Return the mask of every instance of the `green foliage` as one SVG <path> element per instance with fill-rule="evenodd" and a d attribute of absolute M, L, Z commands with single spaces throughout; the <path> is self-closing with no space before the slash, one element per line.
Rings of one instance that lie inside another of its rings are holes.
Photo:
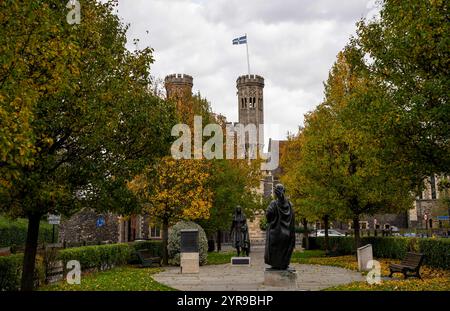
<path fill-rule="evenodd" d="M 66 265 L 69 260 L 77 260 L 80 262 L 82 270 L 92 269 L 101 270 L 109 269 L 115 266 L 126 264 L 130 258 L 132 249 L 128 244 L 112 244 L 110 245 L 89 246 L 64 249 L 58 252 L 58 258 L 63 261 L 64 268 Z"/>
<path fill-rule="evenodd" d="M 20 254 L 16 255 L 4 256 L 0 257 L 0 291 L 9 291 L 18 290 L 20 287 L 21 274 L 22 270 L 22 265 L 23 255 Z"/>
<path fill-rule="evenodd" d="M 141 211 L 136 199 L 126 183 L 146 165 L 151 165 L 155 159 L 167 154 L 172 140 L 171 129 L 175 121 L 175 106 L 151 93 L 150 66 L 153 62 L 152 48 L 130 51 L 126 48 L 126 26 L 115 13 L 117 1 L 105 1 L 87 0 L 82 3 L 82 23 L 75 25 L 67 24 L 65 2 L 57 0 L 20 2 L 13 0 L 0 2 L 0 118 L 0 211 L 19 217 L 28 217 L 31 226 L 47 213 L 69 215 L 84 207 L 117 212 L 124 215 Z M 29 276 L 34 259 L 30 248 L 26 248 L 24 276 Z M 24 277 L 25 290 L 30 290 L 32 285 L 28 277 Z M 33 246 L 38 237 L 34 234 L 29 241 Z"/>
<path fill-rule="evenodd" d="M 16 291 L 20 289 L 20 284 L 22 272 L 23 258 L 23 254 L 12 254 L 14 255 L 4 256 L 0 256 L 0 291 Z M 45 279 L 45 270 L 44 265 L 42 260 L 39 256 L 36 260 L 35 277 L 34 277 L 36 285 L 42 284 Z"/>
<path fill-rule="evenodd" d="M 373 249 L 373 256 L 377 258 L 382 258 L 403 259 L 407 252 L 419 252 L 425 254 L 424 263 L 430 267 L 450 269 L 450 240 L 441 238 L 418 238 L 396 237 L 361 237 L 361 245 L 371 244 Z M 341 255 L 347 255 L 356 253 L 352 237 L 329 237 L 330 249 L 335 251 Z M 316 249 L 325 250 L 325 242 L 324 237 L 309 237 L 310 249 Z"/>
<path fill-rule="evenodd" d="M 261 202 L 261 197 L 254 190 L 259 184 L 260 178 L 258 173 L 259 171 L 258 162 L 252 163 L 250 166 L 246 160 L 220 160 L 216 159 L 211 162 L 211 177 L 208 186 L 213 193 L 213 200 L 209 219 L 199 220 L 199 224 L 204 228 L 208 235 L 213 234 L 218 230 L 229 231 L 236 206 L 240 205 L 244 213 L 248 219 L 252 219 L 257 211 L 263 209 Z"/>
<path fill-rule="evenodd" d="M 169 229 L 168 246 L 169 263 L 173 265 L 180 265 L 180 252 L 181 230 L 186 229 L 198 229 L 199 233 L 199 255 L 200 265 L 203 265 L 207 263 L 208 249 L 208 241 L 205 232 L 201 226 L 193 222 L 187 221 L 180 221 Z"/>
<path fill-rule="evenodd" d="M 28 221 L 25 219 L 18 219 L 14 220 L 1 216 L 0 217 L 0 247 L 12 247 L 13 249 L 16 247 L 22 247 L 25 245 L 28 225 Z M 46 222 L 41 222 L 39 233 L 38 243 L 52 243 L 52 225 L 50 225 Z M 55 227 L 55 237 L 58 233 Z"/>
<path fill-rule="evenodd" d="M 448 90 L 450 71 L 450 57 L 449 40 L 450 24 L 448 20 L 449 1 L 433 0 L 428 1 L 416 0 L 405 1 L 383 0 L 379 19 L 362 21 L 358 25 L 356 42 L 363 53 L 371 60 L 368 66 L 370 78 L 382 92 L 377 102 L 371 107 L 360 106 L 359 112 L 365 111 L 370 113 L 366 119 L 355 119 L 356 123 L 363 122 L 365 127 L 386 142 L 386 151 L 392 160 L 399 159 L 399 173 L 404 176 L 409 175 L 419 181 L 432 173 L 450 173 L 450 111 Z"/>
<path fill-rule="evenodd" d="M 267 218 L 266 217 L 262 217 L 260 221 L 259 226 L 262 231 L 266 231 L 268 225 L 267 220 Z M 296 231 L 297 233 L 297 230 Z"/>
<path fill-rule="evenodd" d="M 433 267 L 437 267 L 445 269 L 450 269 L 450 240 L 441 238 L 437 239 L 431 238 L 433 239 L 418 239 L 419 248 L 421 252 L 426 256 L 424 260 L 425 264 Z"/>

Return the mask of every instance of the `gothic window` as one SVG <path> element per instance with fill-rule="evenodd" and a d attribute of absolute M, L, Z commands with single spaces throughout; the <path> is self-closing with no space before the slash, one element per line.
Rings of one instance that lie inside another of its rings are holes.
<path fill-rule="evenodd" d="M 241 98 L 241 106 L 243 110 L 245 107 L 244 102 L 244 98 Z"/>

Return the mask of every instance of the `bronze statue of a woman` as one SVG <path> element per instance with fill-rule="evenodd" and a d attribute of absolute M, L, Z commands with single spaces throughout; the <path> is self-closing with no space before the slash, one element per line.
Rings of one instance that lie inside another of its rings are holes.
<path fill-rule="evenodd" d="M 248 256 L 250 252 L 250 243 L 247 223 L 246 218 L 240 206 L 236 206 L 230 232 L 231 238 L 233 242 L 233 245 L 236 249 L 239 257 L 241 250 Z"/>
<path fill-rule="evenodd" d="M 291 203 L 285 196 L 285 187 L 281 184 L 277 184 L 275 187 L 275 195 L 277 199 L 271 202 L 266 212 L 267 224 L 266 235 L 265 258 L 265 263 L 271 266 L 272 269 L 280 270 L 284 270 L 288 269 L 292 253 L 295 246 L 295 220 L 294 211 Z"/>

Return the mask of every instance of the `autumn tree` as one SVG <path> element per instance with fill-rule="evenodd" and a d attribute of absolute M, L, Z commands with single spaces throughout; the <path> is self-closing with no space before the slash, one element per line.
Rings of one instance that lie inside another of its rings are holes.
<path fill-rule="evenodd" d="M 74 25 L 66 23 L 66 1 L 29 1 L 21 2 L 12 0 L 0 2 L 0 114 L 1 118 L 0 161 L 0 210 L 14 216 L 26 217 L 29 221 L 24 257 L 21 290 L 33 289 L 33 277 L 40 219 L 48 213 L 69 215 L 83 207 L 114 211 L 123 214 L 138 210 L 139 206 L 132 192 L 127 187 L 128 180 L 157 157 L 167 154 L 171 140 L 170 131 L 174 117 L 174 107 L 153 95 L 150 89 L 149 67 L 153 61 L 151 48 L 130 52 L 125 48 L 126 38 L 126 28 L 114 13 L 117 1 L 100 2 L 92 0 L 82 1 L 82 23 Z"/>
<path fill-rule="evenodd" d="M 355 232 L 355 244 L 359 247 L 359 217 L 364 214 L 401 212 L 409 209 L 412 203 L 413 198 L 410 180 L 407 176 L 398 175 L 399 159 L 395 160 L 386 156 L 386 150 L 394 147 L 392 141 L 381 138 L 368 129 L 355 126 L 355 121 L 361 120 L 371 113 L 370 108 L 378 104 L 380 97 L 380 89 L 374 86 L 374 82 L 367 73 L 363 55 L 354 46 L 349 45 L 338 55 L 338 59 L 331 71 L 325 89 L 325 101 L 323 109 L 333 120 L 330 130 L 336 137 L 334 148 L 335 154 L 333 158 L 334 165 L 332 186 L 336 191 L 334 195 L 338 200 L 345 207 L 343 211 L 352 219 Z"/>
<path fill-rule="evenodd" d="M 209 218 L 212 204 L 212 192 L 207 186 L 208 180 L 210 176 L 208 172 L 209 163 L 201 160 L 192 160 L 180 159 L 176 160 L 171 157 L 164 157 L 153 167 L 148 167 L 144 173 L 137 176 L 129 183 L 129 188 L 139 197 L 144 210 L 151 216 L 159 220 L 162 225 L 163 257 L 164 264 L 168 264 L 168 254 L 167 247 L 169 226 L 180 220 L 193 220 Z"/>
<path fill-rule="evenodd" d="M 356 43 L 365 57 L 371 80 L 376 82 L 376 87 L 382 90 L 375 105 L 372 105 L 367 120 L 355 120 L 355 125 L 361 123 L 375 135 L 393 144 L 385 150 L 393 160 L 401 158 L 397 170 L 399 174 L 410 177 L 413 183 L 420 185 L 425 178 L 433 174 L 444 175 L 450 173 L 450 120 L 449 99 L 450 53 L 448 38 L 450 27 L 448 20 L 449 2 L 440 0 L 423 1 L 419 0 L 404 1 L 392 0 L 382 0 L 381 5 L 380 18 L 361 21 L 358 25 Z M 360 105 L 360 110 L 367 109 Z"/>
<path fill-rule="evenodd" d="M 320 217 L 327 215 L 340 219 L 352 219 L 355 236 L 355 246 L 359 247 L 359 222 L 361 215 L 385 212 L 396 212 L 408 209 L 412 201 L 408 178 L 397 175 L 393 169 L 397 163 L 385 160 L 385 148 L 390 147 L 370 131 L 354 126 L 354 121 L 364 117 L 372 105 L 376 104 L 378 97 L 378 88 L 371 88 L 371 82 L 367 77 L 361 54 L 352 45 L 340 52 L 325 84 L 325 100 L 313 111 L 305 116 L 305 124 L 301 134 L 300 156 L 294 169 L 294 180 L 300 190 L 299 203 L 311 214 Z M 367 108 L 364 114 L 361 107 Z"/>
<path fill-rule="evenodd" d="M 221 250 L 221 242 L 223 233 L 228 234 L 236 206 L 240 205 L 245 215 L 250 219 L 262 208 L 261 201 L 261 197 L 257 194 L 255 190 L 259 185 L 260 179 L 259 164 L 255 163 L 250 164 L 245 160 L 220 159 L 211 161 L 211 177 L 208 186 L 214 194 L 209 218 L 199 222 L 206 231 L 208 233 L 217 237 L 217 250 Z"/>
<path fill-rule="evenodd" d="M 308 223 L 317 220 L 317 216 L 310 213 L 306 205 L 303 204 L 302 199 L 304 195 L 302 187 L 301 176 L 299 173 L 298 166 L 302 155 L 304 136 L 302 132 L 304 128 L 299 128 L 298 133 L 289 135 L 285 145 L 285 149 L 280 159 L 280 164 L 283 168 L 283 172 L 280 179 L 289 191 L 289 198 L 293 204 L 296 215 L 303 227 L 303 234 L 305 238 L 305 243 L 304 248 L 309 250 L 309 242 L 308 237 L 309 233 L 308 228 Z"/>

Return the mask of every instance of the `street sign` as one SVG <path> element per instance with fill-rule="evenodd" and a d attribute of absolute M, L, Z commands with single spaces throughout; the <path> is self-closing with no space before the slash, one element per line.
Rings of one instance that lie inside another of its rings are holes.
<path fill-rule="evenodd" d="M 48 217 L 48 223 L 52 225 L 58 225 L 60 224 L 61 216 L 59 215 L 49 214 Z"/>
<path fill-rule="evenodd" d="M 97 219 L 96 223 L 96 227 L 101 227 L 105 225 L 105 218 L 102 216 L 101 216 Z"/>
<path fill-rule="evenodd" d="M 437 220 L 449 220 L 449 216 L 437 216 Z"/>

